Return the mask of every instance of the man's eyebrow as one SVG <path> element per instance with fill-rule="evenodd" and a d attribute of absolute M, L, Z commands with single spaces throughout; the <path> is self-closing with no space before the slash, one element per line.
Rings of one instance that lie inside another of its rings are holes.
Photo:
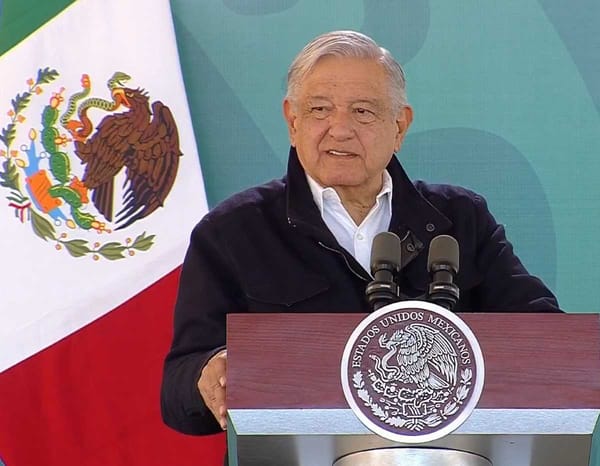
<path fill-rule="evenodd" d="M 310 95 L 306 97 L 308 101 L 315 100 L 325 100 L 329 102 L 331 101 L 331 98 L 325 96 L 317 95 Z"/>
<path fill-rule="evenodd" d="M 384 102 L 380 99 L 374 99 L 360 98 L 358 99 L 350 101 L 352 105 L 357 104 L 369 104 L 377 106 L 383 106 Z"/>
<path fill-rule="evenodd" d="M 380 99 L 358 98 L 349 102 L 349 105 L 362 104 L 369 104 L 381 107 L 385 106 L 385 102 Z M 313 101 L 323 101 L 332 102 L 332 99 L 330 97 L 319 95 L 310 95 L 306 97 L 306 101 L 310 103 Z"/>

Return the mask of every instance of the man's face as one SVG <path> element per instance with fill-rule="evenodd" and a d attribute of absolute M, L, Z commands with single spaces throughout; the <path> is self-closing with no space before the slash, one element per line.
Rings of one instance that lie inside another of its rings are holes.
<path fill-rule="evenodd" d="M 284 113 L 288 126 L 292 146 L 296 147 L 300 162 L 306 172 L 322 186 L 346 189 L 366 189 L 370 192 L 379 191 L 382 181 L 382 174 L 393 153 L 398 151 L 412 119 L 412 110 L 408 106 L 394 113 L 391 105 L 389 80 L 381 64 L 375 61 L 355 58 L 323 57 L 300 84 L 293 101 L 284 100 Z"/>

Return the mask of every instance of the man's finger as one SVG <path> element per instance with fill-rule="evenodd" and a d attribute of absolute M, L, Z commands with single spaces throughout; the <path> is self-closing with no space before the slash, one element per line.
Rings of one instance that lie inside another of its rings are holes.
<path fill-rule="evenodd" d="M 197 384 L 199 391 L 207 406 L 221 426 L 221 428 L 225 430 L 227 426 L 226 417 L 226 351 L 219 353 L 209 360 L 203 369 Z"/>
<path fill-rule="evenodd" d="M 226 424 L 225 418 L 226 408 L 226 391 L 217 380 L 210 384 L 204 382 L 202 376 L 198 384 L 199 391 L 209 409 L 222 427 Z"/>
<path fill-rule="evenodd" d="M 212 406 L 210 408 L 213 414 L 219 423 L 222 429 L 225 430 L 226 428 L 226 392 L 224 388 L 220 384 L 212 388 L 213 392 L 214 400 Z"/>

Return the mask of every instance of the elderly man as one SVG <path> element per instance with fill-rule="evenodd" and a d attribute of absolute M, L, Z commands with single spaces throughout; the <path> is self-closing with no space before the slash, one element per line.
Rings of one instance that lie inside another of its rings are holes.
<path fill-rule="evenodd" d="M 460 244 L 460 273 L 457 278 L 461 293 L 455 311 L 559 311 L 556 299 L 540 280 L 528 274 L 506 238 L 503 227 L 495 222 L 482 197 L 459 187 L 410 181 L 396 158 L 414 115 L 406 100 L 404 73 L 388 51 L 378 46 L 372 39 L 354 31 L 337 31 L 317 37 L 300 52 L 288 71 L 288 92 L 282 105 L 291 143 L 287 176 L 235 195 L 207 214 L 194 229 L 183 267 L 175 313 L 175 332 L 171 350 L 166 359 L 162 393 L 162 410 L 165 423 L 180 431 L 193 434 L 212 433 L 226 428 L 226 374 L 225 325 L 228 312 L 369 312 L 364 288 L 372 279 L 369 273 L 370 244 L 377 233 L 391 230 L 403 239 L 403 265 L 398 284 L 405 297 L 422 297 L 430 281 L 425 262 L 430 241 L 441 233 L 454 236 Z"/>

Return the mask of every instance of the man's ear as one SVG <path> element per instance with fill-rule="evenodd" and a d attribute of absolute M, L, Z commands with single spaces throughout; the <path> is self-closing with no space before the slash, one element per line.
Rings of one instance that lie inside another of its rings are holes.
<path fill-rule="evenodd" d="M 398 131 L 396 135 L 395 146 L 394 150 L 397 152 L 399 151 L 402 144 L 404 138 L 413 119 L 413 109 L 409 106 L 404 106 L 399 112 L 396 121 Z"/>
<path fill-rule="evenodd" d="M 297 117 L 294 107 L 293 103 L 288 99 L 284 99 L 283 104 L 283 113 L 287 124 L 290 142 L 291 146 L 295 146 L 296 127 Z"/>

